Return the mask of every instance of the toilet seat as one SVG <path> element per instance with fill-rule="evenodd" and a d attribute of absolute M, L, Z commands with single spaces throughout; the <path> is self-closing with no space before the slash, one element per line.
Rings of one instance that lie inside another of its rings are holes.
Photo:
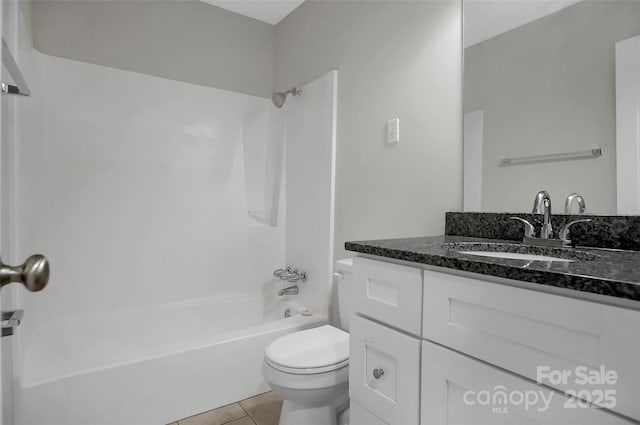
<path fill-rule="evenodd" d="M 342 362 L 332 365 L 322 367 L 314 368 L 296 368 L 286 367 L 278 364 L 269 359 L 266 355 L 264 359 L 268 365 L 274 369 L 284 373 L 300 375 L 306 375 L 319 374 L 331 372 L 336 371 L 345 367 L 348 367 L 350 361 L 347 359 Z"/>
<path fill-rule="evenodd" d="M 285 373 L 301 375 L 307 375 L 325 373 L 335 371 L 348 366 L 349 360 L 349 334 L 332 326 L 326 325 L 319 327 L 296 332 L 284 336 L 277 339 L 268 346 L 265 352 L 265 362 L 273 368 Z"/>

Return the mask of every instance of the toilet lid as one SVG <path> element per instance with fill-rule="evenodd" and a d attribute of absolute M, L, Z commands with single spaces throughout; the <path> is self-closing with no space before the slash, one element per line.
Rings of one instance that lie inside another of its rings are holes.
<path fill-rule="evenodd" d="M 279 365 L 289 368 L 303 369 L 320 368 L 344 362 L 349 356 L 349 334 L 341 330 L 328 325 L 296 332 L 286 335 L 277 339 L 268 346 L 265 354 L 270 361 Z"/>

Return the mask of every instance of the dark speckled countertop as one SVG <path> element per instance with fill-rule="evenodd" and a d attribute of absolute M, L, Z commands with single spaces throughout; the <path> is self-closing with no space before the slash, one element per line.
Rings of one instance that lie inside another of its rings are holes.
<path fill-rule="evenodd" d="M 508 244 L 517 251 L 519 245 L 514 241 L 478 238 L 462 236 L 435 236 L 426 237 L 350 242 L 345 243 L 345 249 L 354 252 L 452 269 L 549 286 L 632 300 L 640 302 L 640 252 L 595 248 L 575 248 L 581 253 L 573 262 L 539 261 L 506 259 L 493 257 L 482 257 L 459 252 L 450 244 L 471 242 L 482 243 L 501 243 Z"/>

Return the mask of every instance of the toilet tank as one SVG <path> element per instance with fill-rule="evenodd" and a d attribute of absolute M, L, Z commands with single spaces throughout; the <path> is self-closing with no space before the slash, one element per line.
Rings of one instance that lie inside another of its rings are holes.
<path fill-rule="evenodd" d="M 336 264 L 336 270 L 338 293 L 338 301 L 340 321 L 344 330 L 349 332 L 350 317 L 353 313 L 352 296 L 352 276 L 353 262 L 351 257 L 346 259 L 338 260 Z"/>

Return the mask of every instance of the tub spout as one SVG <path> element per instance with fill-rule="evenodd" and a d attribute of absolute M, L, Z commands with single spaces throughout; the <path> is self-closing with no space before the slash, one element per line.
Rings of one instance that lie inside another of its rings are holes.
<path fill-rule="evenodd" d="M 296 285 L 292 285 L 294 286 L 290 286 L 279 291 L 278 294 L 279 296 L 288 295 L 294 295 L 298 294 L 299 290 L 298 286 Z"/>

